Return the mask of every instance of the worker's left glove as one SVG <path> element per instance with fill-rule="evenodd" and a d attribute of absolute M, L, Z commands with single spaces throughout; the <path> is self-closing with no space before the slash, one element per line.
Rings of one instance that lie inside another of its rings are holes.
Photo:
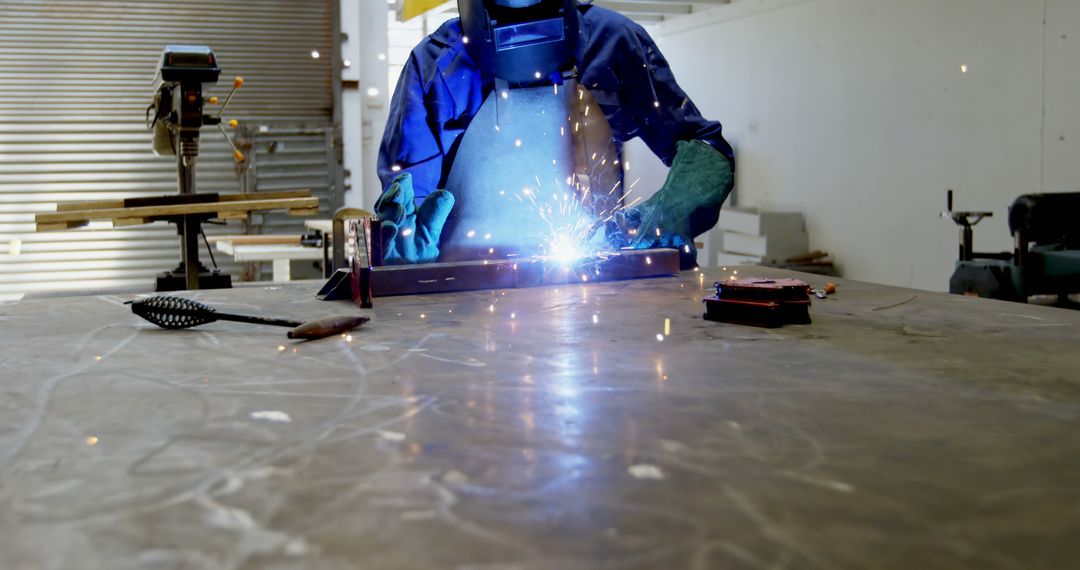
<path fill-rule="evenodd" d="M 694 238 L 716 225 L 721 207 L 732 189 L 734 181 L 733 165 L 728 158 L 706 143 L 695 141 L 678 141 L 676 154 L 664 185 L 656 194 L 639 206 L 626 210 L 623 224 L 630 247 L 637 249 L 654 248 L 677 248 L 680 252 L 680 267 L 685 270 L 697 266 Z"/>
<path fill-rule="evenodd" d="M 402 173 L 396 178 L 375 204 L 375 212 L 380 222 L 385 264 L 392 265 L 426 263 L 435 262 L 440 253 L 439 243 L 443 227 L 455 202 L 454 196 L 445 190 L 436 190 L 427 196 L 417 209 L 415 204 L 411 173 Z"/>

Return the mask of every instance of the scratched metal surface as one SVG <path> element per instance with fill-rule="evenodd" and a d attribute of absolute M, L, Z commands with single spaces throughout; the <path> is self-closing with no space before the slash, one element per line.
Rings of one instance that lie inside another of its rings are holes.
<path fill-rule="evenodd" d="M 284 340 L 283 330 L 223 322 L 184 332 L 161 331 L 131 315 L 115 296 L 51 299 L 0 306 L 0 567 L 8 568 L 450 568 L 471 569 L 855 567 L 1064 568 L 1080 557 L 1079 313 L 844 282 L 835 298 L 814 303 L 814 325 L 764 330 L 702 321 L 703 278 L 688 272 L 679 278 L 380 300 L 371 324 L 351 337 L 297 344 Z M 195 294 L 225 310 L 304 318 L 349 310 L 347 305 L 314 302 L 315 283 Z"/>

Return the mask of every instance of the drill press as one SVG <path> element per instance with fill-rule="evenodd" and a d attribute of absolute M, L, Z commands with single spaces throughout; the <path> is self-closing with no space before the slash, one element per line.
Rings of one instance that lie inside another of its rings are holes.
<path fill-rule="evenodd" d="M 192 203 L 216 200 L 217 194 L 197 194 L 195 171 L 199 150 L 200 130 L 205 125 L 218 126 L 232 147 L 237 161 L 242 161 L 244 156 L 232 143 L 221 124 L 221 115 L 235 92 L 244 83 L 242 78 L 236 78 L 232 89 L 216 117 L 204 113 L 204 90 L 218 81 L 221 71 L 213 50 L 206 46 L 168 45 L 163 51 L 154 85 L 155 91 L 153 102 L 147 110 L 148 126 L 153 132 L 153 151 L 160 156 L 176 155 L 179 196 L 169 200 L 171 204 Z M 199 262 L 198 239 L 202 233 L 202 223 L 214 217 L 214 214 L 184 214 L 175 220 L 180 238 L 182 259 L 177 268 L 158 276 L 155 290 L 162 291 L 221 288 L 231 287 L 231 277 L 215 269 L 210 271 Z"/>

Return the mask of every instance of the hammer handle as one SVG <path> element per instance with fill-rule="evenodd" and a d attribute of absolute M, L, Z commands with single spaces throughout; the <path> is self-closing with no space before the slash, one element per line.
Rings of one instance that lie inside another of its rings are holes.
<path fill-rule="evenodd" d="M 369 321 L 368 317 L 350 316 L 337 316 L 318 319 L 301 324 L 287 333 L 288 338 L 312 340 L 343 333 L 350 331 Z"/>

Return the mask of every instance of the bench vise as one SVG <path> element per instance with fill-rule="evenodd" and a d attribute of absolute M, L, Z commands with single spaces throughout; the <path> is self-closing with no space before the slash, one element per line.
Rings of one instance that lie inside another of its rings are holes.
<path fill-rule="evenodd" d="M 1014 242 L 1013 252 L 978 253 L 973 250 L 973 226 L 982 219 L 992 216 L 992 212 L 959 212 L 952 209 L 952 190 L 948 194 L 948 209 L 941 215 L 952 219 L 962 229 L 959 257 L 950 281 L 950 293 L 1021 302 L 1034 295 L 1057 295 L 1060 301 L 1069 304 L 1068 295 L 1080 293 L 1080 193 L 1054 193 L 1021 195 L 1010 205 L 1008 223 Z"/>

